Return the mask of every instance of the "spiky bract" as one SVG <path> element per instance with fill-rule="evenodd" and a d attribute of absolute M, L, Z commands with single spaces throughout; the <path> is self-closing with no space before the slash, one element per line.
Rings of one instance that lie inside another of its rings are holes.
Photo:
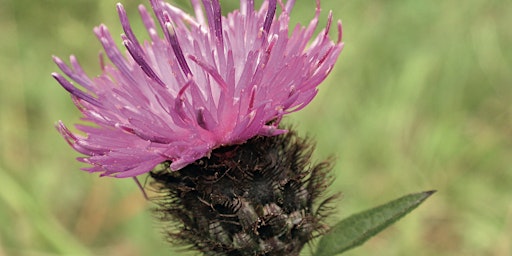
<path fill-rule="evenodd" d="M 331 167 L 328 161 L 313 165 L 309 162 L 313 149 L 309 140 L 300 138 L 293 132 L 273 137 L 255 137 L 244 144 L 220 148 L 213 151 L 210 158 L 203 158 L 177 172 L 172 172 L 169 168 L 169 164 L 165 164 L 150 173 L 153 180 L 151 186 L 162 194 L 152 200 L 158 205 L 155 211 L 160 219 L 169 222 L 169 229 L 165 231 L 169 236 L 169 240 L 179 244 L 191 246 L 207 255 L 297 255 L 306 243 L 324 230 L 322 210 L 328 200 L 321 201 L 319 198 L 331 181 L 327 174 Z"/>

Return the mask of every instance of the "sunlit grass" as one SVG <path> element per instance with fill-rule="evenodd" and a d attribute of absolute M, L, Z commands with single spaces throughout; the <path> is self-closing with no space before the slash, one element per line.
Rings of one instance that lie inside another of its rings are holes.
<path fill-rule="evenodd" d="M 417 210 L 388 230 L 346 255 L 512 255 L 512 200 L 512 109 L 510 105 L 512 98 L 512 2 L 473 0 L 465 1 L 357 1 L 323 0 L 323 10 L 333 9 L 334 16 L 343 19 L 346 47 L 333 73 L 321 87 L 319 95 L 308 108 L 285 119 L 297 126 L 301 133 L 313 136 L 317 141 L 318 160 L 333 155 L 337 158 L 333 191 L 342 191 L 344 196 L 334 220 L 411 192 L 434 189 L 439 191 Z M 52 127 L 60 119 L 70 124 L 78 121 L 79 115 L 68 96 L 48 74 L 57 69 L 51 61 L 52 53 L 63 58 L 74 53 L 90 75 L 98 74 L 97 55 L 100 49 L 91 29 L 103 21 L 115 35 L 122 33 L 116 17 L 114 1 L 49 1 L 7 0 L 0 4 L 0 149 L 0 255 L 169 255 L 169 246 L 162 241 L 157 224 L 151 219 L 148 205 L 132 181 L 97 177 L 77 170 L 82 166 L 73 159 L 77 156 Z M 315 1 L 297 1 L 294 21 L 307 22 L 312 16 Z M 135 9 L 139 1 L 123 1 L 129 12 L 133 25 L 145 36 Z"/>

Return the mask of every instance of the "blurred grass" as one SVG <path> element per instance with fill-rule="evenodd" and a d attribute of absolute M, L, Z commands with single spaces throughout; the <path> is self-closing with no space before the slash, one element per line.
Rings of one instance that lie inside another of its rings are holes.
<path fill-rule="evenodd" d="M 512 29 L 512 2 L 503 0 L 433 1 L 410 0 L 388 1 L 322 0 L 324 15 L 332 8 L 335 17 L 343 19 L 345 48 L 333 73 L 322 86 L 318 96 L 309 107 L 287 119 L 288 123 L 295 123 L 303 134 L 311 134 L 317 141 L 317 159 L 333 155 L 338 158 L 335 169 L 336 181 L 332 190 L 344 192 L 339 213 L 333 220 L 387 201 L 407 193 L 436 188 L 438 193 L 413 213 L 363 246 L 344 255 L 512 255 L 512 137 Z M 74 53 L 90 75 L 98 74 L 97 55 L 100 49 L 91 29 L 101 22 L 107 24 L 114 35 L 121 34 L 113 0 L 52 1 L 0 0 L 0 179 L 0 255 L 169 255 L 169 246 L 164 243 L 140 193 L 131 180 L 102 179 L 77 170 L 81 167 L 74 159 L 76 155 L 52 127 L 59 118 L 69 124 L 78 121 L 79 115 L 68 96 L 48 74 L 57 69 L 51 61 L 52 53 L 63 58 Z M 294 21 L 309 22 L 315 1 L 300 1 L 295 8 Z M 141 31 L 141 23 L 135 11 L 139 1 L 125 0 L 124 4 L 136 29 Z"/>

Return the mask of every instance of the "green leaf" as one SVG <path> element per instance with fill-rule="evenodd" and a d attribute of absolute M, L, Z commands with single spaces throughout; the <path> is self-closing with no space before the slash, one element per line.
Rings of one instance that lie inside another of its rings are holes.
<path fill-rule="evenodd" d="M 407 195 L 385 204 L 368 210 L 351 216 L 339 222 L 326 234 L 322 238 L 319 242 L 315 256 L 332 256 L 346 251 L 362 244 L 369 239 L 407 214 L 418 206 L 431 195 L 436 191 L 427 191 L 419 193 Z"/>

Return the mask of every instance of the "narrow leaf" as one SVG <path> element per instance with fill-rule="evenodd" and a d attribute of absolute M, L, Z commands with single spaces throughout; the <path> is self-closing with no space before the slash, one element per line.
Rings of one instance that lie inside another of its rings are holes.
<path fill-rule="evenodd" d="M 395 222 L 399 219 L 407 214 L 418 206 L 431 195 L 436 191 L 426 191 L 424 192 L 407 195 L 385 204 L 351 216 L 339 222 L 326 234 L 322 238 L 319 242 L 315 256 L 332 256 L 346 251 L 362 244 L 370 238 Z"/>

